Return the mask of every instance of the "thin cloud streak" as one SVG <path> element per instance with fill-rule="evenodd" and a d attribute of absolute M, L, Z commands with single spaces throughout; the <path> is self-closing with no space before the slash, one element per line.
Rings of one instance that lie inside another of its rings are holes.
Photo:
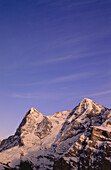
<path fill-rule="evenodd" d="M 24 93 L 14 93 L 10 95 L 7 96 L 14 98 L 17 98 L 20 99 L 18 98 L 23 99 L 36 99 L 40 100 L 43 99 L 41 100 L 46 99 L 44 100 L 49 99 L 58 99 L 58 97 L 63 97 L 67 94 L 59 93 L 49 93 L 51 92 L 47 93 L 49 92 L 46 92 L 42 93 L 35 93 L 37 94 L 33 93 L 29 93 L 31 94 L 27 93 L 23 94 Z"/>
<path fill-rule="evenodd" d="M 55 93 L 39 93 L 41 94 L 37 93 L 39 94 L 31 93 L 29 94 L 25 93 L 27 94 L 22 94 L 14 93 L 8 96 L 15 98 L 28 99 L 40 99 L 38 100 L 43 99 L 58 99 L 58 97 L 64 97 L 69 96 L 67 97 L 74 96 L 76 95 L 72 93 L 66 93 L 68 92 L 64 93 L 57 93 L 59 94 Z M 107 91 L 98 92 L 96 93 L 90 94 L 83 96 L 77 96 L 75 97 L 80 98 L 89 97 L 87 98 L 91 97 L 89 98 L 99 96 L 106 95 L 111 93 L 111 90 L 107 90 Z"/>
<path fill-rule="evenodd" d="M 93 97 L 97 96 L 106 95 L 111 93 L 111 90 L 107 90 L 107 91 L 98 92 L 93 94 L 89 94 L 88 97 Z"/>
<path fill-rule="evenodd" d="M 95 73 L 79 73 L 77 74 L 66 76 L 65 76 L 58 78 L 50 80 L 48 83 L 58 83 L 66 81 L 78 80 L 79 79 L 90 76 Z"/>
<path fill-rule="evenodd" d="M 71 81 L 78 80 L 89 77 L 95 75 L 95 73 L 94 72 L 90 73 L 91 72 L 86 72 L 84 73 L 78 73 L 71 75 L 60 77 L 53 79 L 44 81 L 40 81 L 31 83 L 21 84 L 16 84 L 19 86 L 30 86 L 37 85 L 48 84 L 59 83 Z"/>
<path fill-rule="evenodd" d="M 79 53 L 77 52 L 74 54 L 67 56 L 55 58 L 50 58 L 36 62 L 37 61 L 30 63 L 23 63 L 23 62 L 11 64 L 10 65 L 2 66 L 0 68 L 1 71 L 6 70 L 14 70 L 27 66 L 36 66 L 34 67 L 38 66 L 50 64 L 54 63 L 59 62 L 70 60 L 76 60 L 80 59 L 94 56 L 98 55 L 109 54 L 111 53 L 111 50 L 106 50 L 108 51 L 102 50 L 101 51 L 91 52 L 86 52 L 88 53 L 83 52 Z M 73 42 L 74 39 L 72 39 L 68 41 L 66 42 L 69 43 Z"/>
<path fill-rule="evenodd" d="M 79 98 L 90 97 L 94 97 L 99 96 L 106 95 L 111 93 L 111 90 L 106 90 L 108 91 L 103 91 L 90 94 L 86 94 L 84 97 L 83 95 L 78 97 Z"/>
<path fill-rule="evenodd" d="M 81 56 L 70 56 L 72 55 L 63 57 L 56 58 L 52 58 L 45 60 L 40 61 L 32 63 L 31 64 L 32 66 L 36 66 L 40 65 L 49 64 L 57 62 L 62 61 L 73 59 L 79 59 L 83 57 Z"/>
<path fill-rule="evenodd" d="M 40 94 L 42 95 L 30 94 L 25 93 L 27 94 L 19 94 L 15 93 L 9 96 L 15 98 L 28 99 L 36 99 L 34 98 L 39 99 L 45 99 L 49 97 L 46 95 L 42 96 L 44 95 Z"/>
<path fill-rule="evenodd" d="M 28 63 L 32 66 L 37 66 L 41 65 L 39 66 L 44 65 L 51 64 L 57 62 L 65 61 L 70 60 L 70 59 L 75 60 L 83 58 L 92 57 L 92 56 L 106 54 L 111 53 L 111 50 L 106 51 L 102 50 L 104 51 L 101 50 L 101 51 L 92 52 L 76 54 L 63 57 L 55 58 L 50 58 L 46 60 L 38 61 L 39 62 Z"/>

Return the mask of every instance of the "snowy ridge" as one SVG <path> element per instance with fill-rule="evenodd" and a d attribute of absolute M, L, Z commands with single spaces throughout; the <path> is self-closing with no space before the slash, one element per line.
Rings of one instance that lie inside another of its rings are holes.
<path fill-rule="evenodd" d="M 107 170 L 110 166 L 111 162 L 110 157 L 111 159 L 111 113 L 110 109 L 108 109 L 96 103 L 89 99 L 86 98 L 81 101 L 79 105 L 72 110 L 68 111 L 58 112 L 51 116 L 44 116 L 38 111 L 34 108 L 31 108 L 26 114 L 16 131 L 15 134 L 7 139 L 2 140 L 0 144 L 0 168 L 4 170 L 4 166 L 7 166 L 11 168 L 16 168 L 20 169 L 21 163 L 25 162 L 24 163 L 25 167 L 28 162 L 33 170 L 39 169 L 41 170 L 49 169 L 49 170 L 53 169 L 57 170 L 62 169 L 68 170 L 70 168 L 75 169 L 84 169 L 89 168 L 96 169 L 98 168 L 105 169 L 107 164 Z M 106 166 L 103 162 L 107 162 Z M 103 158 L 103 154 L 105 155 Z M 97 157 L 95 160 L 95 156 Z"/>

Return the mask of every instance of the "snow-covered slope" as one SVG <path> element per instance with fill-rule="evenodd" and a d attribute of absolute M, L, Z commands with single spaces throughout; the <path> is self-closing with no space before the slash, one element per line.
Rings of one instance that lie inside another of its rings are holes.
<path fill-rule="evenodd" d="M 44 116 L 38 111 L 34 108 L 31 108 L 26 114 L 14 135 L 8 138 L 1 141 L 0 146 L 0 170 L 4 169 L 4 167 L 12 168 L 21 169 L 22 166 L 27 166 L 31 169 L 49 170 L 53 169 L 58 170 L 62 168 L 63 170 L 74 169 L 105 169 L 109 170 L 111 163 L 111 113 L 110 109 L 108 109 L 96 103 L 89 99 L 86 98 L 81 101 L 79 105 L 72 110 L 68 111 L 58 112 L 51 116 Z"/>

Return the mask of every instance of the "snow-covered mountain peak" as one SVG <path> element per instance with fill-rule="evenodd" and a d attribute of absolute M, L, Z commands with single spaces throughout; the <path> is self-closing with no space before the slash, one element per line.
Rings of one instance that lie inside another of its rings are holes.
<path fill-rule="evenodd" d="M 86 110 L 87 111 L 91 111 L 95 113 L 99 113 L 101 110 L 106 109 L 106 108 L 101 105 L 100 105 L 96 103 L 92 100 L 87 98 L 85 98 L 80 102 L 79 106 L 79 110 L 80 112 L 84 112 Z"/>
<path fill-rule="evenodd" d="M 18 128 L 16 132 L 16 135 L 21 135 L 21 133 L 27 133 L 25 132 L 30 133 L 31 133 L 35 127 L 37 123 L 40 123 L 44 116 L 37 110 L 36 109 L 32 107 L 26 114 L 23 119 Z"/>
<path fill-rule="evenodd" d="M 22 165 L 23 162 L 25 167 L 28 162 L 28 168 L 30 164 L 32 166 L 31 170 L 39 170 L 52 169 L 56 170 L 61 169 L 65 170 L 74 169 L 91 169 L 93 170 L 98 169 L 109 170 L 111 162 L 110 156 L 111 146 L 111 110 L 104 107 L 85 97 L 73 110 L 58 112 L 50 116 L 44 116 L 37 110 L 33 107 L 27 112 L 19 126 L 15 134 L 4 140 L 0 141 L 0 169 L 3 169 L 4 166 L 11 170 L 13 168 L 20 169 Z M 103 169 L 106 165 L 107 167 Z M 103 158 L 103 154 L 105 155 Z M 100 164 L 97 163 L 100 162 Z"/>
<path fill-rule="evenodd" d="M 88 98 L 84 98 L 81 102 L 82 103 L 92 103 L 94 101 Z"/>
<path fill-rule="evenodd" d="M 28 116 L 39 117 L 37 116 L 42 115 L 42 113 L 41 113 L 36 109 L 33 107 L 26 113 L 25 117 L 26 116 L 30 117 Z"/>
<path fill-rule="evenodd" d="M 39 112 L 40 113 L 36 108 L 32 107 L 29 111 L 31 112 L 29 113 L 37 112 L 38 113 Z"/>
<path fill-rule="evenodd" d="M 85 107 L 91 107 L 93 103 L 93 100 L 86 98 L 84 98 L 80 103 L 81 107 L 83 105 Z"/>
<path fill-rule="evenodd" d="M 93 108 L 93 103 L 94 103 L 91 99 L 85 98 L 79 103 L 79 104 L 76 110 L 78 113 L 82 113 L 81 114 L 86 112 L 87 114 L 87 111 L 91 111 Z"/>

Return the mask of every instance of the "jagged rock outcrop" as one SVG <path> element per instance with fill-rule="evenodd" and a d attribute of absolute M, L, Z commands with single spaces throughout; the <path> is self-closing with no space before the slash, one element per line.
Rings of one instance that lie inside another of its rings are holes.
<path fill-rule="evenodd" d="M 0 152 L 4 151 L 5 150 L 9 149 L 15 146 L 19 145 L 19 141 L 20 141 L 19 137 L 15 135 L 9 137 L 8 138 L 1 141 L 0 146 Z"/>
<path fill-rule="evenodd" d="M 72 169 L 77 170 L 81 169 L 82 170 L 87 169 L 96 170 L 109 170 L 111 166 L 111 110 L 104 107 L 96 103 L 89 99 L 86 98 L 81 101 L 79 105 L 72 110 L 68 111 L 58 112 L 51 116 L 44 116 L 38 111 L 34 108 L 31 108 L 27 113 L 23 119 L 15 134 L 7 139 L 2 140 L 0 144 L 0 168 L 4 169 L 3 168 L 8 165 L 8 167 L 20 169 L 21 164 L 23 167 L 23 162 L 25 162 L 27 166 L 30 162 L 30 167 L 35 170 L 38 169 L 43 170 L 48 169 L 61 170 L 67 170 Z"/>
<path fill-rule="evenodd" d="M 34 134 L 40 138 L 41 139 L 45 137 L 50 134 L 51 130 L 51 129 L 53 126 L 52 127 L 52 122 L 46 117 L 44 117 L 42 121 L 38 124 L 37 123 L 37 128 L 35 130 Z"/>

